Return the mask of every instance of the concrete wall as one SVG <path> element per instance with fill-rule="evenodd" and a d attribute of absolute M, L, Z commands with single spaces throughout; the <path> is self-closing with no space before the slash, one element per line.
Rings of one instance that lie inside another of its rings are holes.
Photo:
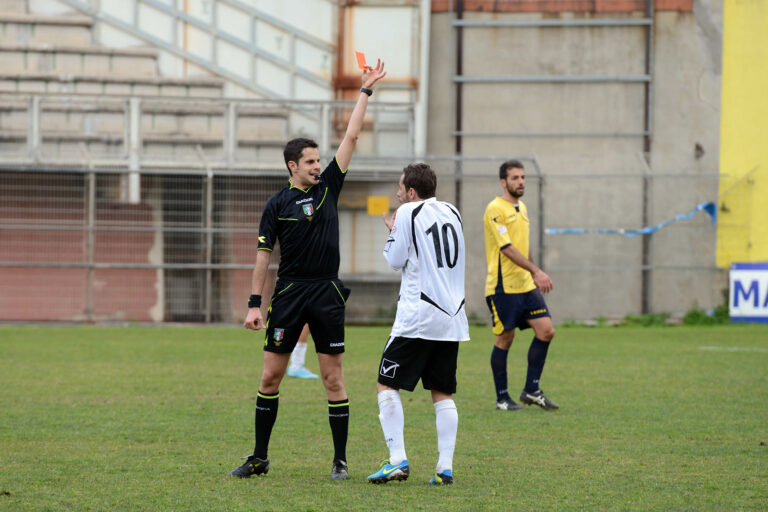
<path fill-rule="evenodd" d="M 498 155 L 498 162 L 467 165 L 462 205 L 468 249 L 468 310 L 486 317 L 483 290 L 485 260 L 481 216 L 487 202 L 500 193 L 497 170 L 504 158 L 534 154 L 544 171 L 544 221 L 546 228 L 638 228 L 643 226 L 643 137 L 525 136 L 482 136 L 463 137 L 464 155 Z M 652 130 L 647 224 L 655 224 L 717 198 L 720 68 L 722 7 L 718 1 L 696 0 L 692 12 L 656 12 L 654 19 L 653 55 Z M 515 84 L 511 83 L 463 84 L 463 129 L 490 131 L 601 131 L 642 132 L 644 123 L 644 87 L 642 83 Z M 464 75 L 644 75 L 644 29 L 639 27 L 561 28 L 503 28 L 464 28 Z M 642 239 L 602 235 L 546 235 L 544 262 L 536 252 L 536 227 L 532 218 L 534 260 L 544 265 L 556 285 L 548 300 L 556 321 L 620 316 L 641 312 Z M 651 237 L 650 262 L 657 267 L 651 274 L 649 293 L 651 312 L 668 312 L 679 315 L 694 306 L 709 308 L 721 303 L 725 277 L 714 268 L 716 231 L 705 215 L 667 227 Z M 436 155 L 454 153 L 456 85 L 451 81 L 456 69 L 456 29 L 451 27 L 452 13 L 436 13 L 432 15 L 428 152 Z M 464 19 L 514 19 L 533 15 L 469 12 Z M 535 218 L 537 182 L 530 179 L 524 200 Z M 535 174 L 533 166 L 527 166 L 529 178 Z M 564 12 L 547 17 L 572 16 Z M 609 14 L 612 19 L 630 14 Z"/>

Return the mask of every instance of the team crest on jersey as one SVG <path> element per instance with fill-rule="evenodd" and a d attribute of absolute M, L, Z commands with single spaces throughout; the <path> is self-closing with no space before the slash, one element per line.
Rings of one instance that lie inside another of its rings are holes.
<path fill-rule="evenodd" d="M 302 207 L 304 213 L 307 217 L 310 221 L 314 213 L 314 209 L 312 204 L 303 204 Z"/>
<path fill-rule="evenodd" d="M 273 336 L 274 340 L 279 343 L 275 343 L 278 344 L 283 340 L 284 336 L 284 329 L 280 328 L 280 329 L 276 328 L 274 331 Z"/>

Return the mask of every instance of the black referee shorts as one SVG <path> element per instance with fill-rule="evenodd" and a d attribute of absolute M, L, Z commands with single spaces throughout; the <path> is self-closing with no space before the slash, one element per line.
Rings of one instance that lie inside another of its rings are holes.
<path fill-rule="evenodd" d="M 331 354 L 343 353 L 345 349 L 344 323 L 345 319 L 345 304 L 350 292 L 339 279 L 306 282 L 298 281 L 290 281 L 279 279 L 276 284 L 275 289 L 268 311 L 266 325 L 266 336 L 264 350 L 279 353 L 289 353 L 293 351 L 304 325 L 308 324 L 318 353 Z"/>
<path fill-rule="evenodd" d="M 390 337 L 384 350 L 379 369 L 378 382 L 389 387 L 413 391 L 420 378 L 424 389 L 438 391 L 449 394 L 455 394 L 457 384 L 456 375 L 459 342 L 428 340 L 418 338 Z"/>

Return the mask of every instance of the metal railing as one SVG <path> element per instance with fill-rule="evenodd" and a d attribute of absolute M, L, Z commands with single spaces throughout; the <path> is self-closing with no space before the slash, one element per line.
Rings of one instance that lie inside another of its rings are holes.
<path fill-rule="evenodd" d="M 59 94 L 8 94 L 0 94 L 0 114 L 14 120 L 0 128 L 0 146 L 5 166 L 102 167 L 121 167 L 133 172 L 143 169 L 200 169 L 205 170 L 283 172 L 282 145 L 290 138 L 302 135 L 317 140 L 322 156 L 331 156 L 344 133 L 354 103 L 338 101 L 259 100 L 216 98 L 113 96 Z M 361 158 L 372 158 L 372 168 L 386 168 L 386 157 L 409 158 L 414 152 L 414 108 L 412 104 L 370 102 L 357 153 Z"/>

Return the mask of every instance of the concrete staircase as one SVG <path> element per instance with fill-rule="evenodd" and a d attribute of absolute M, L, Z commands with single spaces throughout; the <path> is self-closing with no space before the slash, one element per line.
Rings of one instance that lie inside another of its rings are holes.
<path fill-rule="evenodd" d="M 204 158 L 220 158 L 223 153 L 222 143 L 227 129 L 227 102 L 222 99 L 224 81 L 215 77 L 168 78 L 158 75 L 158 51 L 152 48 L 104 48 L 93 45 L 93 20 L 86 16 L 44 16 L 27 13 L 24 0 L 0 0 L 0 152 L 17 156 L 29 153 L 29 137 L 33 122 L 31 98 L 39 95 L 39 157 L 46 159 L 68 158 L 86 153 L 93 157 L 116 157 L 127 154 L 126 142 L 129 120 L 128 97 L 140 97 L 140 157 L 152 159 L 200 159 L 200 149 Z M 238 107 L 235 126 L 238 134 L 235 156 L 246 158 L 268 158 L 280 161 L 280 146 L 288 135 L 288 112 L 284 109 L 253 104 Z"/>

